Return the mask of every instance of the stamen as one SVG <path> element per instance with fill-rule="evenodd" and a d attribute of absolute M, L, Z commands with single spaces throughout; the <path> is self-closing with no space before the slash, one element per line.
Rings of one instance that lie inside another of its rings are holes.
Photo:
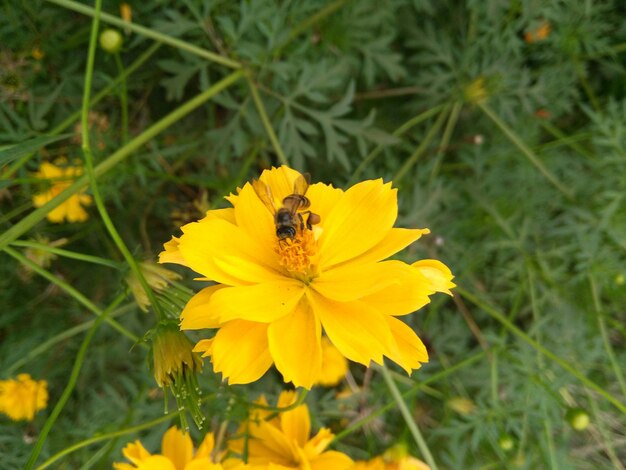
<path fill-rule="evenodd" d="M 280 263 L 290 275 L 299 279 L 308 284 L 313 278 L 317 276 L 317 246 L 315 238 L 311 230 L 305 229 L 298 232 L 294 238 L 287 238 L 283 240 L 278 240 L 275 250 L 280 258 Z"/>

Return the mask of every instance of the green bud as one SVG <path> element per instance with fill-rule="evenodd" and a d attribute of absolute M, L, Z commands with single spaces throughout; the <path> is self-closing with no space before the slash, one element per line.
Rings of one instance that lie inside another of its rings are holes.
<path fill-rule="evenodd" d="M 498 444 L 501 449 L 506 452 L 511 451 L 514 447 L 515 442 L 513 437 L 511 435 L 507 434 L 502 434 L 498 439 Z"/>
<path fill-rule="evenodd" d="M 565 417 L 568 422 L 573 429 L 577 431 L 583 431 L 589 426 L 590 422 L 590 417 L 586 410 L 579 408 L 570 408 L 566 413 Z"/>
<path fill-rule="evenodd" d="M 106 29 L 101 33 L 99 38 L 100 46 L 107 52 L 113 54 L 119 52 L 122 46 L 123 42 L 123 38 L 121 34 L 116 30 L 112 29 Z"/>

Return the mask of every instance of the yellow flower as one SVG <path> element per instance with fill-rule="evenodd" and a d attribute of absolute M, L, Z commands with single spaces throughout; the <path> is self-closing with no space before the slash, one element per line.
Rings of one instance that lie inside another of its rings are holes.
<path fill-rule="evenodd" d="M 4 380 L 0 381 L 0 411 L 8 416 L 11 420 L 16 421 L 25 420 L 32 421 L 37 411 L 45 409 L 48 399 L 47 384 L 46 380 L 34 381 L 29 374 L 19 374 L 16 379 Z"/>
<path fill-rule="evenodd" d="M 397 317 L 411 313 L 428 303 L 435 292 L 448 292 L 453 285 L 450 270 L 438 261 L 426 260 L 410 265 L 397 260 L 385 260 L 430 231 L 426 229 L 393 228 L 397 213 L 397 190 L 379 180 L 363 181 L 345 191 L 320 183 L 311 185 L 305 195 L 310 201 L 310 210 L 322 220 L 308 229 L 305 223 L 309 215 L 302 213 L 303 224 L 296 224 L 293 238 L 279 239 L 273 214 L 248 182 L 236 195 L 228 197 L 234 208 L 209 211 L 204 219 L 182 227 L 183 235 L 166 243 L 159 261 L 185 265 L 218 284 L 202 290 L 191 299 L 181 314 L 181 329 L 219 328 L 213 339 L 199 341 L 195 349 L 211 356 L 214 369 L 232 384 L 254 382 L 274 363 L 286 381 L 309 389 L 320 375 L 322 364 L 322 327 L 332 343 L 346 358 L 368 366 L 371 361 L 382 364 L 384 355 L 409 372 L 428 360 L 426 348 L 414 332 Z M 260 179 L 270 190 L 276 207 L 281 208 L 284 199 L 294 192 L 294 184 L 302 176 L 287 166 L 262 172 Z"/>
<path fill-rule="evenodd" d="M 430 470 L 430 467 L 422 461 L 408 454 L 406 447 L 402 445 L 397 445 L 387 450 L 383 455 L 367 461 L 358 461 L 351 470 Z"/>
<path fill-rule="evenodd" d="M 353 461 L 347 456 L 339 451 L 325 451 L 334 436 L 328 428 L 323 428 L 313 437 L 309 437 L 311 429 L 310 417 L 308 407 L 303 404 L 270 418 L 272 411 L 256 409 L 252 418 L 246 424 L 248 436 L 247 446 L 248 462 L 254 470 L 339 470 L 352 468 Z M 296 398 L 295 391 L 285 391 L 279 396 L 277 407 L 282 408 L 293 404 Z M 230 442 L 229 447 L 233 452 L 243 453 L 246 441 L 242 438 Z M 263 396 L 259 401 L 260 405 L 268 406 Z"/>
<path fill-rule="evenodd" d="M 146 281 L 151 288 L 158 293 L 163 291 L 171 282 L 180 279 L 180 275 L 163 267 L 159 266 L 152 262 L 140 262 L 138 265 Z M 150 304 L 149 298 L 139 280 L 132 271 L 126 278 L 126 282 L 140 308 L 146 313 Z"/>
<path fill-rule="evenodd" d="M 322 341 L 322 362 L 320 375 L 318 378 L 317 383 L 323 386 L 331 387 L 335 386 L 341 382 L 348 370 L 348 363 L 346 359 L 337 348 L 333 346 L 327 338 L 323 336 Z"/>
<path fill-rule="evenodd" d="M 542 21 L 535 29 L 529 30 L 524 34 L 524 40 L 529 44 L 545 40 L 548 38 L 552 30 L 551 25 L 546 21 Z"/>
<path fill-rule="evenodd" d="M 78 176 L 82 175 L 82 168 L 78 166 L 73 166 L 69 165 L 61 166 L 48 162 L 43 162 L 40 166 L 39 171 L 34 174 L 35 177 L 50 181 L 50 187 L 45 191 L 33 196 L 33 203 L 35 207 L 41 207 L 71 185 Z M 92 200 L 91 196 L 83 193 L 79 193 L 71 196 L 64 202 L 47 214 L 48 221 L 55 223 L 62 223 L 65 219 L 69 222 L 82 222 L 87 220 L 88 215 L 82 206 L 86 206 L 90 205 Z"/>
<path fill-rule="evenodd" d="M 176 427 L 172 427 L 163 435 L 161 454 L 150 454 L 138 440 L 125 446 L 122 452 L 124 457 L 132 463 L 113 463 L 114 470 L 133 470 L 137 469 L 146 470 L 216 470 L 246 468 L 238 462 L 234 465 L 224 465 L 212 462 L 211 455 L 214 449 L 214 437 L 212 433 L 208 433 L 195 453 L 189 432 L 185 434 Z"/>

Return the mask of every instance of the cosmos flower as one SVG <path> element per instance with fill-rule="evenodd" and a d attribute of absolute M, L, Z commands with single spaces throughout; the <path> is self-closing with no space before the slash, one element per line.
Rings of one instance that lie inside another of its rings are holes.
<path fill-rule="evenodd" d="M 258 379 L 274 364 L 287 382 L 310 389 L 320 375 L 322 364 L 322 328 L 332 344 L 348 359 L 368 366 L 372 361 L 381 365 L 385 356 L 398 364 L 409 373 L 428 360 L 426 348 L 412 329 L 398 317 L 414 312 L 429 302 L 429 296 L 437 292 L 450 293 L 452 274 L 444 264 L 435 260 L 421 260 L 412 265 L 388 258 L 428 233 L 428 229 L 393 228 L 397 215 L 397 190 L 380 179 L 364 181 L 344 191 L 323 183 L 311 184 L 306 193 L 311 211 L 317 215 L 316 224 L 307 227 L 308 213 L 300 212 L 294 216 L 293 235 L 281 239 L 274 213 L 283 207 L 302 177 L 297 171 L 284 166 L 262 172 L 260 181 L 272 198 L 268 203 L 250 183 L 228 198 L 234 208 L 211 210 L 202 220 L 182 226 L 183 235 L 166 243 L 159 262 L 182 264 L 201 274 L 201 280 L 218 283 L 199 291 L 189 302 L 181 314 L 181 328 L 185 330 L 218 329 L 213 338 L 199 341 L 195 349 L 211 357 L 213 368 L 232 384 L 250 383 Z"/>
<path fill-rule="evenodd" d="M 123 455 L 130 463 L 114 463 L 112 467 L 116 470 L 218 470 L 242 469 L 246 467 L 240 461 L 232 459 L 223 463 L 215 463 L 210 459 L 214 449 L 214 437 L 212 433 L 208 433 L 195 453 L 189 432 L 185 434 L 176 427 L 172 427 L 162 436 L 162 454 L 152 454 L 146 450 L 139 440 L 126 445 L 122 451 Z"/>
<path fill-rule="evenodd" d="M 254 410 L 252 416 L 242 427 L 241 431 L 247 431 L 247 443 L 245 438 L 236 439 L 229 442 L 229 450 L 242 454 L 247 446 L 248 463 L 253 470 L 337 470 L 350 469 L 353 464 L 352 460 L 346 455 L 340 452 L 326 450 L 334 436 L 327 428 L 321 428 L 315 436 L 310 437 L 311 425 L 308 407 L 304 404 L 283 412 L 277 415 L 271 411 L 263 409 Z M 277 408 L 287 407 L 295 403 L 296 395 L 294 391 L 284 391 L 279 395 Z M 263 396 L 256 403 L 266 407 L 267 403 Z"/>
<path fill-rule="evenodd" d="M 0 381 L 0 412 L 6 414 L 11 420 L 16 421 L 25 420 L 32 421 L 37 411 L 41 410 L 46 408 L 48 399 L 47 384 L 46 380 L 41 380 L 37 381 L 33 380 L 29 374 L 19 374 L 16 379 L 4 380 Z"/>
<path fill-rule="evenodd" d="M 48 162 L 43 162 L 34 176 L 43 180 L 47 180 L 50 184 L 49 188 L 45 191 L 33 196 L 33 203 L 35 207 L 41 207 L 59 194 L 73 183 L 76 178 L 83 174 L 82 168 L 78 166 L 65 165 L 59 166 L 60 164 L 64 163 L 64 159 L 58 159 L 55 164 Z M 65 219 L 68 222 L 85 222 L 88 218 L 88 213 L 84 210 L 83 206 L 89 206 L 92 201 L 91 196 L 83 193 L 78 193 L 71 196 L 64 202 L 47 214 L 48 221 L 55 223 L 62 223 Z"/>

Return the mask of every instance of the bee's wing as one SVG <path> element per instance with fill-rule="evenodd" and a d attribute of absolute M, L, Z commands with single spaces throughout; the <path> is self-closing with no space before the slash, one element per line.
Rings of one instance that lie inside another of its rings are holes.
<path fill-rule="evenodd" d="M 294 183 L 294 194 L 305 196 L 307 190 L 310 183 L 310 173 L 305 173 L 298 176 Z"/>
<path fill-rule="evenodd" d="M 276 214 L 276 209 L 272 193 L 270 187 L 261 181 L 256 179 L 252 180 L 252 185 L 256 193 L 259 198 L 270 211 L 272 214 Z"/>

